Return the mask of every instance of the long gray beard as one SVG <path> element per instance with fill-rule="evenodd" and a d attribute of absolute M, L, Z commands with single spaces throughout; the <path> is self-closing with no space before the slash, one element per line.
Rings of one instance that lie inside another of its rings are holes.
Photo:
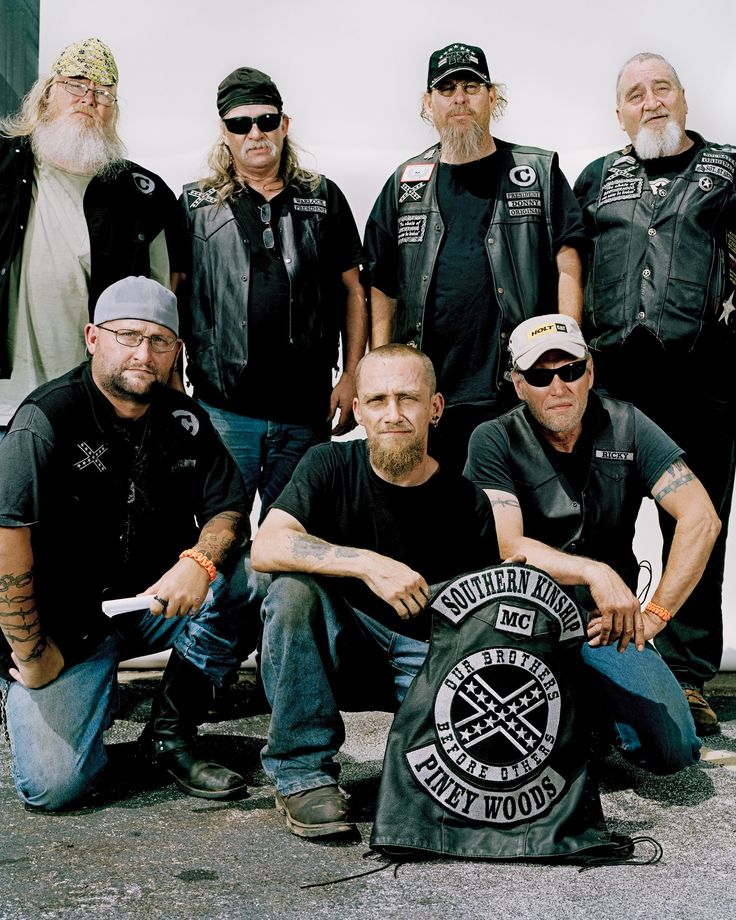
<path fill-rule="evenodd" d="M 125 147 L 114 129 L 106 129 L 95 122 L 81 126 L 69 116 L 64 115 L 47 122 L 41 122 L 34 128 L 32 136 L 32 146 L 36 158 L 69 172 L 81 175 L 112 175 L 120 170 L 126 153 Z"/>
<path fill-rule="evenodd" d="M 398 449 L 385 449 L 378 442 L 378 438 L 369 438 L 368 442 L 370 458 L 373 466 L 378 470 L 386 474 L 389 479 L 396 480 L 401 478 L 416 468 L 423 460 L 425 453 L 423 442 L 421 438 L 417 438 L 407 445 Z"/>
<path fill-rule="evenodd" d="M 644 125 L 640 128 L 633 145 L 639 158 L 646 160 L 672 156 L 678 152 L 683 140 L 683 132 L 679 125 L 673 122 L 668 122 L 663 131 L 658 131 Z"/>
<path fill-rule="evenodd" d="M 462 163 L 480 159 L 488 139 L 488 130 L 472 120 L 469 124 L 463 126 L 451 124 L 446 125 L 440 132 L 442 148 L 442 159 L 449 163 Z"/>

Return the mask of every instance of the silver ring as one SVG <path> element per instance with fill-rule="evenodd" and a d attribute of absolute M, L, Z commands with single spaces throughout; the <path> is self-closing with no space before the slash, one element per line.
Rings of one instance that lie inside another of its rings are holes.
<path fill-rule="evenodd" d="M 161 605 L 164 610 L 167 608 L 168 604 L 168 600 L 164 599 L 157 595 L 154 595 L 154 600 L 155 600 Z"/>

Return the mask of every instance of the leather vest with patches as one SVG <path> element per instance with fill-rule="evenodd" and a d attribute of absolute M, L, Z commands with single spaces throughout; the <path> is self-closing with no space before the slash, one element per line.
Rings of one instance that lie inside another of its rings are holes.
<path fill-rule="evenodd" d="M 557 272 L 553 245 L 551 172 L 556 156 L 553 152 L 512 144 L 495 138 L 498 161 L 498 187 L 486 239 L 486 250 L 492 272 L 494 290 L 489 292 L 489 300 L 501 314 L 499 354 L 504 354 L 507 339 L 514 327 L 528 317 L 557 309 Z M 421 348 L 427 302 L 433 279 L 436 258 L 445 235 L 445 226 L 440 212 L 436 189 L 440 150 L 436 146 L 402 164 L 394 176 L 398 218 L 398 298 L 394 321 L 393 340 Z"/>
<path fill-rule="evenodd" d="M 632 548 L 636 520 L 641 502 L 641 485 L 636 474 L 634 409 L 632 405 L 590 393 L 590 402 L 599 400 L 603 411 L 596 414 L 601 420 L 593 439 L 588 477 L 581 498 L 570 487 L 564 475 L 554 467 L 531 426 L 522 404 L 495 421 L 506 429 L 513 448 L 510 458 L 510 477 L 514 482 L 524 521 L 525 535 L 568 553 L 585 556 L 607 563 L 620 575 L 632 591 L 636 591 L 638 564 Z M 579 602 L 587 604 L 587 591 L 578 591 Z"/>
<path fill-rule="evenodd" d="M 601 827 L 600 802 L 587 770 L 587 745 L 575 691 L 585 625 L 580 609 L 547 574 L 528 566 L 504 565 L 464 575 L 441 587 L 431 599 L 433 630 L 429 653 L 397 713 L 390 732 L 384 762 L 371 845 L 392 856 L 418 851 L 464 858 L 510 859 L 563 857 L 609 844 L 610 838 Z"/>
<path fill-rule="evenodd" d="M 691 350 L 704 332 L 714 331 L 722 310 L 730 245 L 731 272 L 736 274 L 736 226 L 727 226 L 734 218 L 736 147 L 706 142 L 685 170 L 667 184 L 652 192 L 645 169 L 631 146 L 608 155 L 604 160 L 600 190 L 596 203 L 587 209 L 586 223 L 593 228 L 594 246 L 585 290 L 585 314 L 589 329 L 588 342 L 595 350 L 621 344 L 638 324 L 646 328 L 666 346 L 679 345 Z M 688 131 L 690 137 L 703 141 L 699 135 Z"/>

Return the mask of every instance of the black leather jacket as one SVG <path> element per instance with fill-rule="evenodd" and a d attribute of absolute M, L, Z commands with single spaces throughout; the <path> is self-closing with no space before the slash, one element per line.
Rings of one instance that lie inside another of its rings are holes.
<path fill-rule="evenodd" d="M 585 314 L 589 329 L 588 342 L 593 349 L 602 349 L 622 343 L 637 325 L 645 327 L 666 346 L 683 345 L 689 350 L 694 347 L 705 327 L 714 328 L 721 315 L 730 238 L 732 272 L 736 272 L 736 193 L 733 180 L 736 169 L 736 148 L 707 142 L 691 131 L 689 137 L 704 144 L 689 165 L 675 178 L 652 194 L 645 169 L 631 145 L 589 165 L 576 183 L 576 192 L 595 183 L 583 203 L 586 226 L 594 244 L 586 285 Z"/>
<path fill-rule="evenodd" d="M 150 275 L 150 243 L 165 229 L 171 272 L 182 271 L 182 230 L 175 197 L 160 177 L 135 163 L 126 161 L 123 169 L 110 178 L 93 177 L 86 190 L 83 204 L 90 237 L 91 271 L 89 290 L 89 310 L 91 319 L 98 296 L 109 285 L 127 275 Z M 0 377 L 8 378 L 12 370 L 8 346 L 8 301 L 11 264 L 22 247 L 31 204 L 35 163 L 29 139 L 1 137 L 0 142 Z"/>
<path fill-rule="evenodd" d="M 195 387 L 214 388 L 226 399 L 234 397 L 240 375 L 249 358 L 250 244 L 230 205 L 218 203 L 213 192 L 202 190 L 198 182 L 185 185 L 181 200 L 191 244 L 191 268 L 188 296 L 180 300 L 180 317 L 189 360 L 188 373 Z M 290 283 L 289 338 L 292 345 L 301 350 L 321 350 L 329 366 L 335 364 L 346 295 L 340 272 L 327 270 L 335 253 L 326 252 L 331 184 L 322 176 L 319 185 L 314 191 L 300 187 L 283 207 L 278 225 L 279 248 Z M 294 219 L 295 210 L 310 214 L 310 219 Z"/>

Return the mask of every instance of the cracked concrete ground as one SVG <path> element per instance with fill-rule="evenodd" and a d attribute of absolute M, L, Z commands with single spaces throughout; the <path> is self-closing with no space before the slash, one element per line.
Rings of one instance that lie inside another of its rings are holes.
<path fill-rule="evenodd" d="M 300 885 L 337 879 L 376 867 L 377 863 L 365 858 L 389 718 L 385 713 L 347 715 L 347 740 L 342 752 L 343 784 L 350 793 L 363 840 L 319 844 L 291 836 L 273 805 L 273 788 L 260 768 L 259 753 L 268 726 L 268 714 L 251 714 L 249 674 L 222 701 L 218 720 L 204 727 L 209 752 L 247 775 L 251 797 L 231 803 L 190 798 L 148 771 L 135 742 L 146 719 L 157 674 L 123 673 L 121 717 L 109 733 L 113 783 L 84 807 L 55 816 L 30 813 L 19 804 L 12 785 L 7 747 L 0 748 L 0 799 L 4 821 L 0 842 L 0 919 L 5 920 L 102 920 L 178 920 L 182 918 L 403 918 L 562 920 L 625 918 L 684 920 L 734 920 L 736 907 L 736 674 L 722 674 L 708 686 L 710 697 L 721 718 L 722 733 L 709 739 L 702 763 L 673 777 L 654 777 L 633 768 L 613 754 L 602 765 L 601 788 L 604 811 L 612 829 L 655 837 L 665 850 L 661 863 L 649 866 L 609 866 L 580 873 L 576 867 L 463 861 L 434 861 L 412 864 L 323 887 L 303 889 Z"/>

